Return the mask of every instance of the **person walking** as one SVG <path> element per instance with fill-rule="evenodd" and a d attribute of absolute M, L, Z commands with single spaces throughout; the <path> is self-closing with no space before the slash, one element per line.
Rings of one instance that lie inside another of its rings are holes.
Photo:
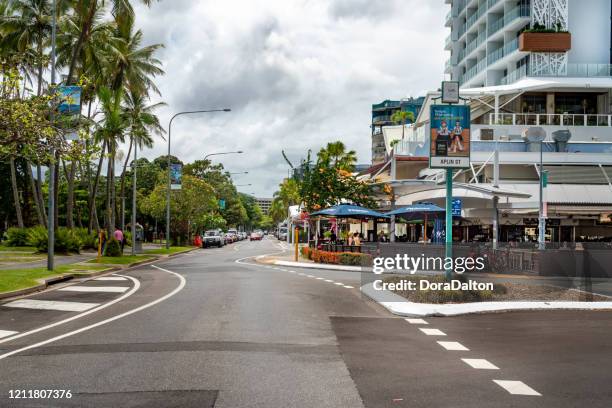
<path fill-rule="evenodd" d="M 116 228 L 114 234 L 114 238 L 120 243 L 121 249 L 122 255 L 123 253 L 125 241 L 124 238 L 124 235 L 121 229 L 117 227 Z"/>

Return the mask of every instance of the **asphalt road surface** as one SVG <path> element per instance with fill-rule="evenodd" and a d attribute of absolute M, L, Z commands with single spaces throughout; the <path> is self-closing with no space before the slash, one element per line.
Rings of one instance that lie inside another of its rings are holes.
<path fill-rule="evenodd" d="M 440 407 L 612 407 L 612 312 L 526 312 L 409 320 L 394 316 L 359 294 L 360 273 L 259 265 L 254 257 L 281 251 L 279 243 L 272 238 L 259 242 L 242 242 L 221 248 L 199 250 L 127 272 L 65 286 L 0 305 L 0 407 L 14 407 Z M 42 391 L 58 390 L 51 398 L 41 398 Z M 17 395 L 40 398 L 9 398 Z"/>

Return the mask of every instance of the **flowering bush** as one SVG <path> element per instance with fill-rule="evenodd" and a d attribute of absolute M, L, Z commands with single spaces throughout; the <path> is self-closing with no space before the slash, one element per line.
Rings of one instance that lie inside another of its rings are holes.
<path fill-rule="evenodd" d="M 360 266 L 371 265 L 372 260 L 371 255 L 367 254 L 346 252 L 332 252 L 319 250 L 307 247 L 302 247 L 301 252 L 302 256 L 317 263 L 337 264 L 344 265 Z"/>

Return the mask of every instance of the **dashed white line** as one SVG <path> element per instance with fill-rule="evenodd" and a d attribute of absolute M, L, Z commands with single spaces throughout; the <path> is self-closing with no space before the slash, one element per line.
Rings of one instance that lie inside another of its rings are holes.
<path fill-rule="evenodd" d="M 353 289 L 354 289 L 354 287 L 349 285 L 344 285 L 344 288 Z"/>
<path fill-rule="evenodd" d="M 462 358 L 461 360 L 463 361 L 470 366 L 475 369 L 495 370 L 499 370 L 499 368 L 485 359 L 468 359 Z"/>
<path fill-rule="evenodd" d="M 344 284 L 340 282 L 336 282 L 333 284 L 340 286 L 344 286 Z"/>
<path fill-rule="evenodd" d="M 326 281 L 324 282 L 332 283 L 335 281 L 327 279 L 323 281 Z"/>
<path fill-rule="evenodd" d="M 513 395 L 539 396 L 542 395 L 521 381 L 499 380 L 492 380 L 497 384 Z"/>
<path fill-rule="evenodd" d="M 423 319 L 417 318 L 406 318 L 405 321 L 406 321 L 410 324 L 421 324 L 426 325 L 429 323 Z"/>
<path fill-rule="evenodd" d="M 7 337 L 7 336 L 11 336 L 18 333 L 19 332 L 14 331 L 2 330 L 0 330 L 0 338 Z"/>
<path fill-rule="evenodd" d="M 315 278 L 315 276 L 311 275 L 307 275 L 308 278 Z"/>
<path fill-rule="evenodd" d="M 123 293 L 130 289 L 129 287 L 102 286 L 86 286 L 72 285 L 74 286 L 69 286 L 57 289 L 60 291 L 83 292 L 97 292 L 118 293 Z"/>
<path fill-rule="evenodd" d="M 438 329 L 426 328 L 420 328 L 419 330 L 425 334 L 429 336 L 446 336 L 446 333 L 445 333 Z"/>
<path fill-rule="evenodd" d="M 316 280 L 323 280 L 325 279 L 321 277 L 317 277 Z"/>
<path fill-rule="evenodd" d="M 447 350 L 452 351 L 469 351 L 469 349 L 458 342 L 446 341 L 438 341 L 437 343 L 441 346 Z"/>
<path fill-rule="evenodd" d="M 2 305 L 5 307 L 30 309 L 47 310 L 67 311 L 82 312 L 93 308 L 100 305 L 97 303 L 69 302 L 61 301 L 53 301 L 29 299 L 21 299 Z"/>

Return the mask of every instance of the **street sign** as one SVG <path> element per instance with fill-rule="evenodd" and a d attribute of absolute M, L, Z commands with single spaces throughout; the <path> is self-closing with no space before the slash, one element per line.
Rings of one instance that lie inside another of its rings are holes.
<path fill-rule="evenodd" d="M 470 108 L 466 105 L 432 105 L 430 112 L 430 168 L 470 168 L 470 150 L 471 146 L 470 135 Z"/>
<path fill-rule="evenodd" d="M 459 92 L 459 82 L 455 81 L 442 81 L 442 103 L 455 104 L 459 103 L 460 99 Z"/>
<path fill-rule="evenodd" d="M 181 190 L 182 186 L 182 165 L 180 164 L 171 164 L 170 166 L 171 190 Z"/>
<path fill-rule="evenodd" d="M 460 199 L 453 199 L 452 202 L 452 216 L 457 217 L 461 217 L 462 207 L 462 200 Z"/>

